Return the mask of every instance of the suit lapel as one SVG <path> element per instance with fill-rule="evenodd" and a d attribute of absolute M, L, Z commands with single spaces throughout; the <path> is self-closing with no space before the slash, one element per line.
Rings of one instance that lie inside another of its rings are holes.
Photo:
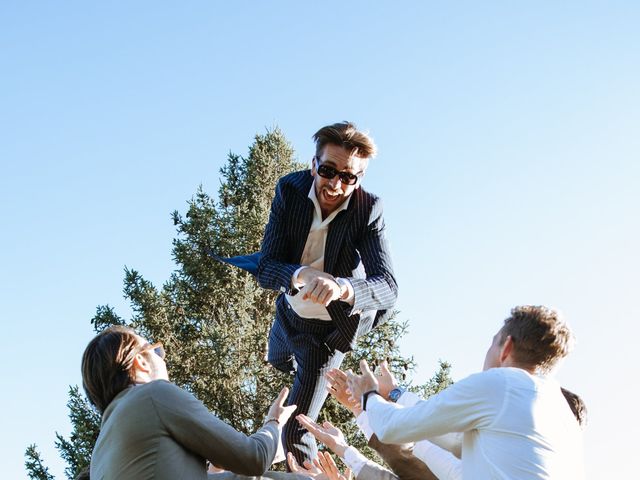
<path fill-rule="evenodd" d="M 349 219 L 352 214 L 352 209 L 348 208 L 347 210 L 341 211 L 331 223 L 330 223 L 325 247 L 324 264 L 324 269 L 328 274 L 333 272 L 346 234 L 346 230 L 349 224 Z"/>
<path fill-rule="evenodd" d="M 293 261 L 299 262 L 302 257 L 313 219 L 314 209 L 313 203 L 308 197 L 301 200 L 300 209 L 295 222 L 291 222 L 294 226 L 291 232 L 294 239 L 295 253 L 294 251 Z"/>

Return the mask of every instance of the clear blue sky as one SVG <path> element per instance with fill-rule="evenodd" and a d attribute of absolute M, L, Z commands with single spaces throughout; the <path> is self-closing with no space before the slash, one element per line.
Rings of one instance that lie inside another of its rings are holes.
<path fill-rule="evenodd" d="M 638 470 L 631 467 L 639 425 L 635 400 L 639 328 L 640 160 L 640 8 L 636 2 L 611 1 L 467 2 L 195 2 L 1 2 L 0 11 L 0 198 L 4 214 L 0 239 L 0 303 L 3 394 L 0 398 L 0 462 L 3 478 L 24 478 L 24 448 L 35 441 L 58 480 L 63 478 L 63 465 L 53 447 L 55 431 L 68 435 L 67 386 L 80 383 L 79 358 L 92 333 L 89 322 L 99 304 L 111 304 L 125 317 L 130 309 L 122 297 L 123 267 L 132 267 L 159 286 L 171 273 L 172 210 L 182 210 L 200 183 L 214 195 L 219 185 L 218 171 L 229 151 L 245 154 L 254 134 L 278 124 L 303 162 L 312 158 L 311 134 L 322 125 L 347 119 L 372 132 L 381 153 L 371 164 L 364 186 L 383 197 L 399 284 L 401 317 L 412 323 L 402 351 L 418 360 L 417 381 L 431 377 L 440 358 L 451 362 L 456 380 L 479 369 L 491 338 L 513 305 L 527 303 L 554 305 L 564 311 L 579 341 L 559 374 L 560 382 L 585 397 L 591 420 L 585 437 L 589 478 L 629 478 Z"/>

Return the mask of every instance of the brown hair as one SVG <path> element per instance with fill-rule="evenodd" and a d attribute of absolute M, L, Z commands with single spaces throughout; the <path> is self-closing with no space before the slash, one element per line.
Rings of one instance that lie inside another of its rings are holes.
<path fill-rule="evenodd" d="M 507 336 L 511 336 L 513 343 L 513 357 L 516 362 L 522 365 L 544 373 L 552 369 L 555 364 L 570 352 L 573 342 L 573 336 L 569 328 L 556 310 L 542 306 L 533 306 L 517 306 L 511 310 L 511 316 L 504 321 L 504 325 L 501 330 L 501 344 L 505 341 Z"/>
<path fill-rule="evenodd" d="M 138 338 L 132 329 L 122 326 L 112 326 L 99 333 L 88 345 L 84 352 L 82 362 L 82 369 L 83 387 L 90 402 L 102 413 L 117 394 L 132 384 L 134 380 L 132 368 L 133 363 L 139 343 Z"/>
<path fill-rule="evenodd" d="M 561 391 L 567 402 L 571 410 L 579 424 L 583 429 L 586 425 L 587 421 L 587 410 L 586 405 L 583 400 L 580 396 L 562 387 L 561 386 Z"/>
<path fill-rule="evenodd" d="M 312 138 L 316 144 L 316 156 L 320 157 L 322 155 L 324 148 L 327 144 L 331 144 L 342 147 L 358 157 L 368 159 L 374 157 L 377 152 L 377 148 L 372 138 L 365 133 L 358 131 L 354 123 L 346 122 L 337 123 L 323 127 L 314 134 Z"/>

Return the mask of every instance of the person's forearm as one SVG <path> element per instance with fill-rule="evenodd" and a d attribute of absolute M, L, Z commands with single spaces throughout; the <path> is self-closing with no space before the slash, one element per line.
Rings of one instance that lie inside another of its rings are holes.
<path fill-rule="evenodd" d="M 382 207 L 378 204 L 373 207 L 372 215 L 366 233 L 358 244 L 358 248 L 367 278 L 349 278 L 354 290 L 354 310 L 385 310 L 393 307 L 397 298 L 398 286 L 393 271 L 390 249 L 384 230 L 384 221 L 382 217 Z"/>
<path fill-rule="evenodd" d="M 169 433 L 182 447 L 210 461 L 217 466 L 243 475 L 256 476 L 260 475 L 270 466 L 276 453 L 280 435 L 278 425 L 273 422 L 269 422 L 250 437 L 236 430 L 209 412 L 207 408 L 191 394 L 168 382 L 154 382 L 153 404 Z"/>
<path fill-rule="evenodd" d="M 263 288 L 269 289 L 282 292 L 289 292 L 293 286 L 292 283 L 292 277 L 295 272 L 302 265 L 283 262 L 264 255 L 261 259 L 258 265 L 257 278 L 259 285 Z"/>
<path fill-rule="evenodd" d="M 461 460 L 457 458 L 451 453 L 426 440 L 415 443 L 413 452 L 415 456 L 424 462 L 434 473 L 439 480 L 458 480 L 462 479 L 462 465 Z"/>
<path fill-rule="evenodd" d="M 386 402 L 378 396 L 371 396 L 367 409 L 370 424 L 380 440 L 385 443 L 405 443 L 417 441 L 453 432 L 462 432 L 487 425 L 501 409 L 504 396 L 504 378 L 489 371 L 471 375 L 455 383 L 441 392 L 410 407 L 405 408 Z"/>

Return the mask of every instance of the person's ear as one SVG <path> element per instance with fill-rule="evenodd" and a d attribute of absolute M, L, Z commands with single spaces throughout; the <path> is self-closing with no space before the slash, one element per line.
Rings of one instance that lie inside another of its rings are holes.
<path fill-rule="evenodd" d="M 145 356 L 140 353 L 135 355 L 132 366 L 134 372 L 149 373 L 151 370 L 151 366 Z"/>
<path fill-rule="evenodd" d="M 316 175 L 316 156 L 313 156 L 311 160 L 311 164 L 310 171 L 312 176 L 315 177 Z"/>
<path fill-rule="evenodd" d="M 507 336 L 501 348 L 500 354 L 499 358 L 501 363 L 504 363 L 511 354 L 513 350 L 513 340 L 511 336 L 509 336 L 511 335 Z"/>

